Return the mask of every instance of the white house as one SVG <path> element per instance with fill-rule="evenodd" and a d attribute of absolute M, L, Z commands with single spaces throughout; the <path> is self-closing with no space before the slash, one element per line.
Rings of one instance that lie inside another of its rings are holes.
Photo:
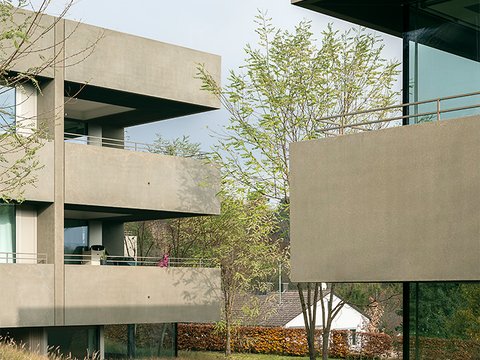
<path fill-rule="evenodd" d="M 345 303 L 340 311 L 333 321 L 331 329 L 334 330 L 351 330 L 360 331 L 369 320 L 367 317 L 354 307 L 346 303 Z M 285 324 L 284 327 L 289 328 L 304 328 L 304 321 L 303 314 L 300 312 L 299 314 Z M 322 311 L 321 302 L 318 300 L 317 305 L 316 328 L 323 328 L 322 317 Z M 333 295 L 333 307 L 337 306 L 342 300 L 335 295 Z M 329 295 L 325 295 L 323 300 L 326 308 L 328 305 Z"/>

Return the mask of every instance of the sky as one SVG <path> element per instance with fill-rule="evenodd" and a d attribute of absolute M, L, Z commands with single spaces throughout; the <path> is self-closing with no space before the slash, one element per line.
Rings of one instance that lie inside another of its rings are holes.
<path fill-rule="evenodd" d="M 226 77 L 230 69 L 236 69 L 242 64 L 244 57 L 243 48 L 248 43 L 254 46 L 257 42 L 254 19 L 259 10 L 266 11 L 273 20 L 273 24 L 279 28 L 292 30 L 303 19 L 312 20 L 312 31 L 319 34 L 329 23 L 333 23 L 336 29 L 346 30 L 355 25 L 292 5 L 289 0 L 138 0 L 78 0 L 68 13 L 67 18 L 102 27 L 216 54 L 222 56 L 222 83 L 226 83 Z M 157 133 L 168 139 L 189 135 L 192 141 L 202 143 L 202 150 L 207 151 L 215 141 L 211 136 L 212 130 L 217 132 L 228 123 L 228 114 L 224 109 L 211 112 L 188 116 L 130 128 L 126 132 L 130 141 L 152 143 Z M 401 60 L 401 39 L 383 34 L 386 43 L 384 58 Z M 54 16 L 63 5 L 63 0 L 54 1 L 48 12 Z"/>

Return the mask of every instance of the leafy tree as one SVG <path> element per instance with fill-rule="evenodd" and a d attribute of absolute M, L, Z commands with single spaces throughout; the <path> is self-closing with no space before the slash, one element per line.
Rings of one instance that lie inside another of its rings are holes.
<path fill-rule="evenodd" d="M 223 193 L 222 198 L 221 214 L 219 216 L 204 218 L 203 230 L 204 234 L 204 246 L 201 255 L 213 259 L 221 267 L 221 286 L 223 298 L 223 313 L 226 338 L 226 347 L 225 352 L 226 356 L 231 356 L 231 337 L 232 329 L 235 324 L 235 318 L 234 309 L 237 302 L 243 297 L 260 290 L 268 291 L 266 281 L 277 269 L 279 263 L 283 259 L 277 243 L 270 241 L 270 236 L 275 226 L 275 216 L 266 200 L 261 197 L 245 199 Z"/>
<path fill-rule="evenodd" d="M 472 282 L 470 283 L 464 283 L 460 284 L 457 296 L 458 298 L 458 306 L 454 314 L 449 320 L 446 327 L 453 336 L 480 342 L 480 282 Z"/>
<path fill-rule="evenodd" d="M 202 80 L 204 89 L 216 95 L 230 114 L 230 123 L 219 137 L 219 145 L 215 152 L 225 165 L 227 173 L 238 188 L 256 192 L 268 198 L 281 208 L 278 213 L 285 213 L 288 219 L 289 197 L 289 143 L 383 127 L 379 124 L 368 126 L 345 126 L 366 121 L 377 121 L 389 115 L 389 110 L 353 116 L 344 116 L 321 120 L 326 117 L 393 105 L 399 98 L 399 94 L 394 88 L 399 72 L 398 61 L 387 61 L 382 58 L 383 43 L 379 37 L 361 28 L 356 28 L 342 33 L 335 31 L 330 24 L 322 33 L 319 46 L 314 39 L 310 23 L 306 21 L 299 23 L 293 32 L 276 29 L 264 14 L 256 17 L 259 48 L 255 48 L 249 45 L 245 47 L 245 62 L 238 72 L 231 70 L 228 84 L 223 89 L 200 64 L 198 77 Z M 311 360 L 315 357 L 313 331 L 316 315 L 314 311 L 309 313 L 309 304 L 313 304 L 317 296 L 324 297 L 319 283 L 298 286 L 304 312 Z M 329 308 L 323 308 L 324 324 L 328 324 L 339 311 Z M 305 286 L 312 299 L 304 299 L 301 294 Z M 328 342 L 328 329 L 324 327 L 324 342 Z M 327 358 L 327 351 L 323 348 L 323 359 Z M 288 237 L 288 228 L 284 235 Z"/>
<path fill-rule="evenodd" d="M 155 153 L 166 155 L 185 157 L 190 157 L 197 158 L 202 157 L 202 153 L 200 149 L 200 143 L 195 143 L 191 142 L 189 136 L 185 136 L 177 138 L 170 140 L 166 139 L 159 134 L 157 134 L 157 137 L 154 141 L 153 145 L 149 149 L 150 152 Z"/>

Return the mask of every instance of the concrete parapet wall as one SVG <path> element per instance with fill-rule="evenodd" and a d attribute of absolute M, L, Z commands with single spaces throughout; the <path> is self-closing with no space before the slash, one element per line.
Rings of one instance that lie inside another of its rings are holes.
<path fill-rule="evenodd" d="M 65 325 L 119 324 L 142 323 L 187 322 L 209 322 L 218 321 L 220 316 L 220 270 L 203 268 L 172 268 L 119 266 L 65 265 Z"/>
<path fill-rule="evenodd" d="M 219 173 L 216 167 L 205 165 L 202 161 L 184 158 L 101 147 L 69 143 L 65 143 L 65 203 L 72 204 L 165 211 L 171 211 L 204 214 L 219 214 L 219 202 L 216 196 L 219 184 Z"/>
<path fill-rule="evenodd" d="M 54 326 L 54 265 L 18 264 L 0 264 L 0 288 L 3 292 L 0 296 L 0 328 L 16 327 L 47 326 Z"/>
<path fill-rule="evenodd" d="M 389 129 L 328 139 L 291 144 L 291 249 L 292 281 L 312 281 L 345 282 L 368 281 L 401 281 L 480 280 L 480 136 L 480 117 L 465 118 Z"/>
<path fill-rule="evenodd" d="M 33 178 L 36 180 L 31 184 L 29 184 L 23 188 L 23 198 L 32 201 L 53 202 L 54 192 L 53 171 L 54 173 L 54 150 L 53 141 L 46 141 L 42 147 L 37 152 L 35 156 L 35 160 L 38 160 L 40 168 L 28 175 L 28 180 Z M 25 154 L 21 149 L 16 149 L 19 151 L 7 152 L 4 155 L 6 160 L 11 164 L 20 159 Z"/>

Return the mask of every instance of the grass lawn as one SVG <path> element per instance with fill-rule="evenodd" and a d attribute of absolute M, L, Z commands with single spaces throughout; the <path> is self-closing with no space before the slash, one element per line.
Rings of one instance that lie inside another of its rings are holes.
<path fill-rule="evenodd" d="M 179 360 L 220 360 L 225 359 L 224 354 L 220 352 L 207 352 L 185 351 L 179 351 Z M 234 360 L 308 360 L 308 357 L 299 357 L 276 355 L 254 354 L 250 354 L 244 353 L 242 354 L 236 353 L 232 356 Z M 334 358 L 329 360 L 335 360 Z"/>

